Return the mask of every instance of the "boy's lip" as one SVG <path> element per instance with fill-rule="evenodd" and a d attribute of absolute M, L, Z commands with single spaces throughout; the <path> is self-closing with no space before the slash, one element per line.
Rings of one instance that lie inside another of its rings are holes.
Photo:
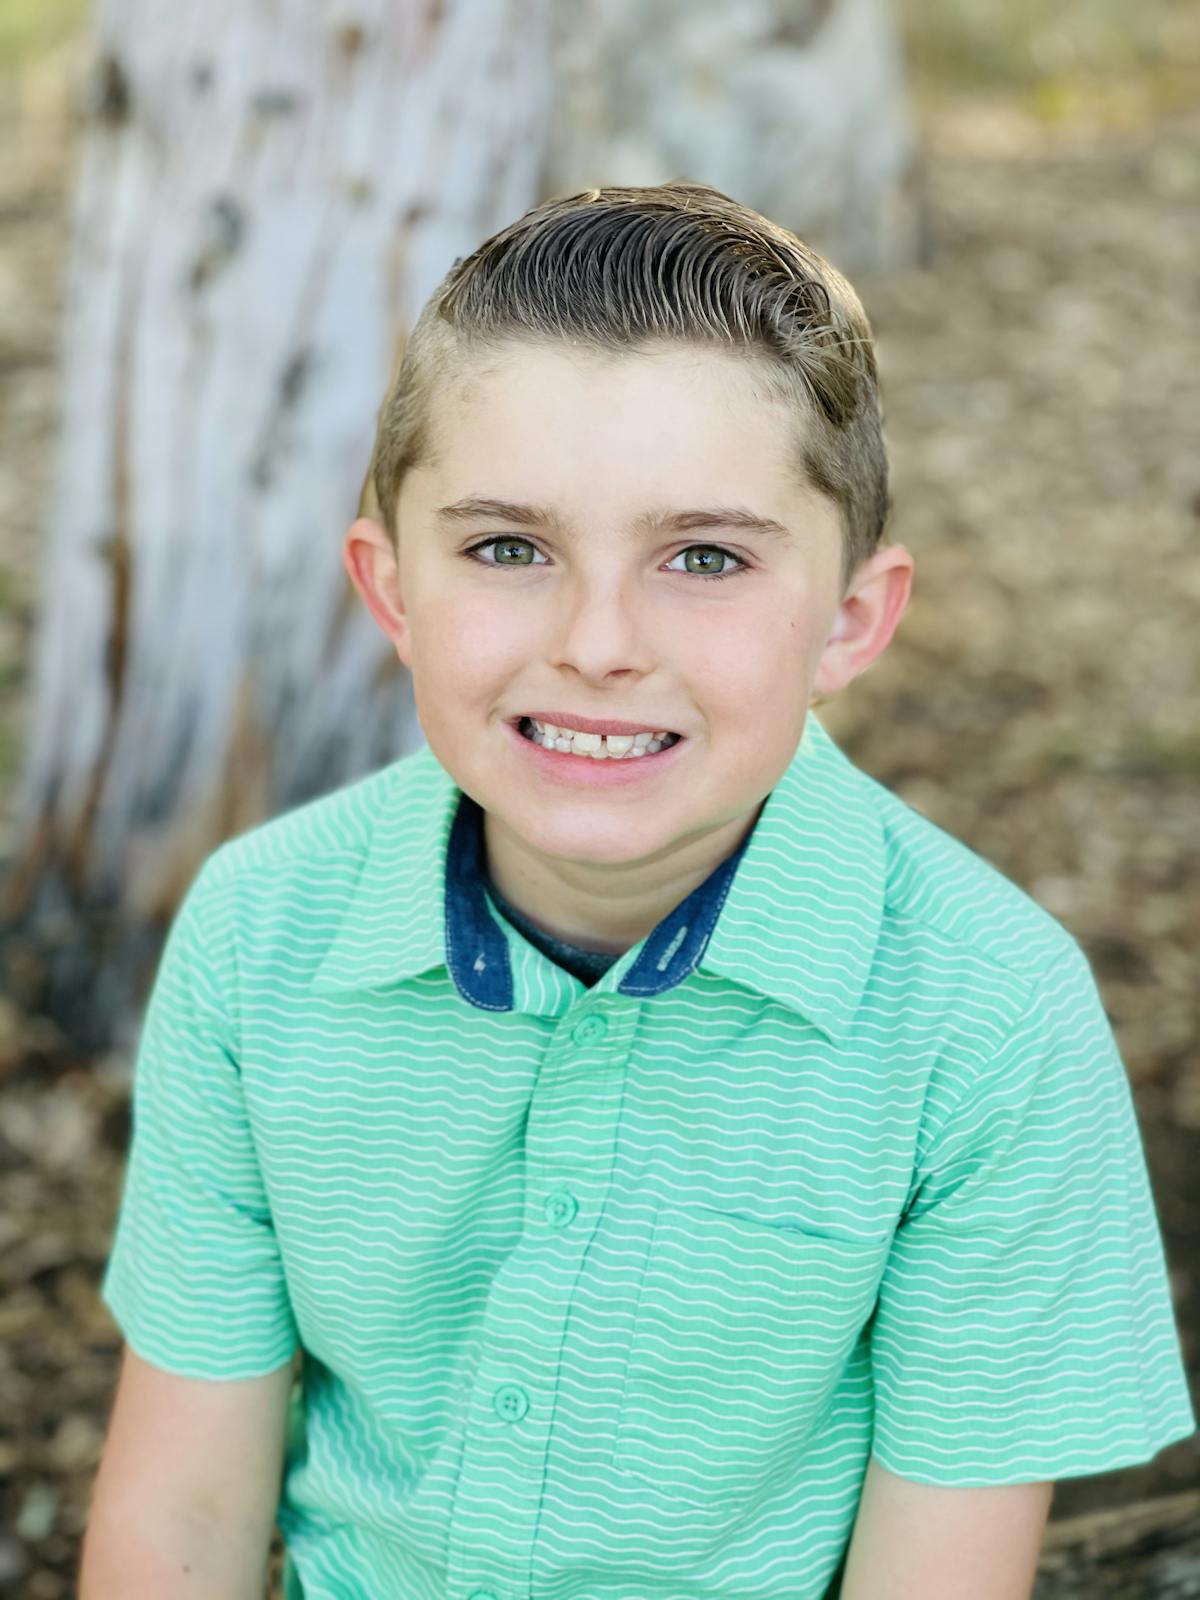
<path fill-rule="evenodd" d="M 541 723 L 550 723 L 557 727 L 568 727 L 579 732 L 606 735 L 633 735 L 644 732 L 651 733 L 660 730 L 675 732 L 666 721 L 659 721 L 647 724 L 637 724 L 618 720 L 590 718 L 571 713 L 552 711 L 524 712 L 510 719 L 516 726 L 528 718 L 534 719 Z"/>

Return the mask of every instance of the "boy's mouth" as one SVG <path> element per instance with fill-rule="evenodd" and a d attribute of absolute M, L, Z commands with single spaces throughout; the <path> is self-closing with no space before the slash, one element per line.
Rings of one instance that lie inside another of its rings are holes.
<path fill-rule="evenodd" d="M 608 759 L 637 760 L 680 742 L 682 736 L 668 730 L 647 730 L 630 734 L 600 734 L 581 731 L 526 716 L 515 719 L 521 735 L 544 748 L 600 760 Z"/>

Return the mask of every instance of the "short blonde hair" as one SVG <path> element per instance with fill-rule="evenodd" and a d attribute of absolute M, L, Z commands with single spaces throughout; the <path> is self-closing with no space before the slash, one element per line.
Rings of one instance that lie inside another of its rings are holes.
<path fill-rule="evenodd" d="M 473 355 L 497 353 L 510 342 L 561 343 L 598 352 L 631 354 L 667 342 L 714 347 L 751 356 L 767 394 L 795 405 L 799 425 L 791 473 L 838 505 L 844 529 L 842 589 L 882 539 L 890 505 L 876 362 L 867 314 L 849 281 L 796 235 L 707 185 L 679 179 L 659 186 L 597 188 L 544 201 L 455 262 L 411 328 L 393 384 L 380 410 L 371 475 L 381 518 L 395 547 L 397 501 L 406 471 L 435 457 L 431 418 L 433 393 L 464 373 Z"/>

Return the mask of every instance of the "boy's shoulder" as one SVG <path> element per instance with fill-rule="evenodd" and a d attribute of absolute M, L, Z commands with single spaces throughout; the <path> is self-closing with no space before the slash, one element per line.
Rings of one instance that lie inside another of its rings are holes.
<path fill-rule="evenodd" d="M 998 987 L 1027 992 L 1045 973 L 1047 967 L 1080 954 L 1074 936 L 1025 889 L 976 850 L 927 817 L 857 762 L 817 717 L 809 713 L 795 756 L 778 784 L 779 804 L 762 813 L 768 842 L 759 857 L 758 899 L 783 906 L 779 936 L 812 946 L 812 963 L 828 968 L 840 961 L 844 989 L 857 992 L 867 973 L 872 948 L 879 984 L 897 994 L 920 967 L 936 986 L 954 970 L 965 980 L 973 967 L 982 978 L 990 970 Z"/>
<path fill-rule="evenodd" d="M 921 813 L 854 760 L 811 715 L 794 758 L 761 817 L 762 839 L 753 836 L 740 898 L 736 878 L 731 899 L 732 921 L 721 935 L 716 957 L 734 975 L 754 984 L 759 967 L 781 997 L 805 1011 L 833 1038 L 845 1038 L 854 1024 L 867 1030 L 877 1047 L 911 1026 L 929 1041 L 959 1039 L 967 1049 L 986 1048 L 1036 1007 L 1042 1011 L 1060 996 L 1090 999 L 1090 976 L 1085 956 L 1070 931 L 1005 872 Z"/>
<path fill-rule="evenodd" d="M 859 782 L 879 818 L 884 842 L 885 870 L 882 916 L 896 938 L 921 936 L 934 951 L 980 961 L 1032 988 L 1051 966 L 1065 961 L 1077 965 L 1083 958 L 1079 944 L 1069 930 L 1006 872 L 916 809 L 886 785 L 855 766 Z"/>
<path fill-rule="evenodd" d="M 380 815 L 406 805 L 405 789 L 417 789 L 432 776 L 430 750 L 424 746 L 360 777 L 255 825 L 217 846 L 205 861 L 205 871 L 215 885 L 258 872 L 277 873 L 291 865 L 308 867 L 326 858 L 343 860 L 347 856 L 366 856 Z M 412 802 L 418 805 L 420 797 L 414 792 Z"/>

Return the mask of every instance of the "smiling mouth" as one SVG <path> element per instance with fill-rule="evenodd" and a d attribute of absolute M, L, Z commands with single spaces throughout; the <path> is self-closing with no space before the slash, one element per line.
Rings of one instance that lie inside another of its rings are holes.
<path fill-rule="evenodd" d="M 653 755 L 680 742 L 682 735 L 664 731 L 666 736 L 661 741 L 653 737 L 651 733 L 627 735 L 576 734 L 567 739 L 559 728 L 550 736 L 530 718 L 523 717 L 518 720 L 518 729 L 522 736 L 544 748 L 594 759 L 614 759 L 637 760 Z"/>

